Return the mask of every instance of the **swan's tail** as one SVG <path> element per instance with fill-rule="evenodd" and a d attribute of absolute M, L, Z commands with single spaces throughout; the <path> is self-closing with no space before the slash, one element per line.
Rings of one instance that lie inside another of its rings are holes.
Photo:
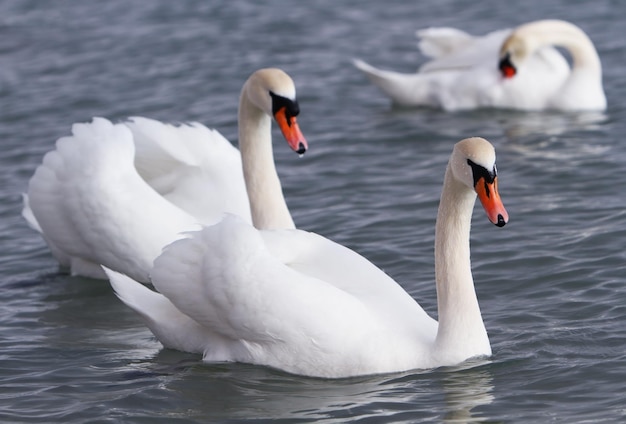
<path fill-rule="evenodd" d="M 43 233 L 42 229 L 34 215 L 30 205 L 29 196 L 25 193 L 22 194 L 23 202 L 23 206 L 21 214 L 22 216 L 30 227 L 40 233 Z"/>
<path fill-rule="evenodd" d="M 164 296 L 159 293 L 149 289 L 149 288 L 125 275 L 102 266 L 106 274 L 115 293 L 120 300 L 132 309 L 141 315 L 145 320 L 155 322 L 159 321 L 159 311 L 162 310 L 165 312 L 174 307 Z"/>
<path fill-rule="evenodd" d="M 375 85 L 397 105 L 402 106 L 428 106 L 432 103 L 429 99 L 428 85 L 423 76 L 417 74 L 406 74 L 378 69 L 359 59 L 354 59 L 353 64 L 366 75 L 369 80 Z"/>
<path fill-rule="evenodd" d="M 197 323 L 177 309 L 165 296 L 122 274 L 102 266 L 116 295 L 121 301 L 140 315 L 147 326 L 161 343 L 166 347 L 193 353 L 203 353 L 206 339 L 203 328 Z"/>

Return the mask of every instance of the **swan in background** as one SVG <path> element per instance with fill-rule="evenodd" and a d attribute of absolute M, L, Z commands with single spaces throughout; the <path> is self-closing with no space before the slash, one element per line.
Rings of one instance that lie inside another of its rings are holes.
<path fill-rule="evenodd" d="M 429 316 L 401 286 L 365 258 L 345 247 L 313 233 L 297 230 L 258 230 L 238 217 L 230 216 L 166 247 L 156 261 L 151 274 L 154 291 L 117 272 L 107 270 L 113 288 L 122 301 L 141 315 L 148 327 L 166 347 L 203 354 L 204 361 L 235 361 L 269 366 L 296 374 L 333 378 L 453 365 L 472 357 L 491 355 L 491 349 L 475 292 L 470 263 L 470 224 L 477 194 L 490 221 L 500 227 L 508 221 L 508 215 L 498 195 L 494 147 L 483 138 L 470 138 L 455 144 L 445 175 L 435 232 L 435 267 L 439 323 Z"/>
<path fill-rule="evenodd" d="M 380 70 L 360 60 L 354 60 L 355 66 L 366 74 L 369 80 L 374 84 L 396 104 L 402 106 L 426 106 L 440 108 L 450 111 L 480 108 L 500 108 L 524 110 L 589 110 L 602 111 L 607 107 L 602 81 L 602 71 L 600 59 L 589 37 L 577 26 L 561 20 L 541 20 L 522 25 L 512 30 L 495 31 L 484 36 L 474 36 L 453 28 L 433 28 L 417 31 L 421 53 L 433 59 L 426 63 L 414 75 Z M 571 69 L 565 58 L 553 46 L 564 48 L 570 53 L 573 63 Z"/>
<path fill-rule="evenodd" d="M 58 139 L 55 149 L 47 153 L 31 179 L 24 200 L 23 215 L 32 227 L 39 231 L 62 266 L 69 267 L 72 274 L 98 278 L 107 278 L 99 264 L 124 273 L 141 282 L 149 282 L 149 271 L 164 246 L 179 238 L 184 237 L 184 233 L 218 221 L 226 213 L 235 214 L 259 228 L 296 228 L 285 202 L 273 159 L 271 129 L 271 116 L 275 119 L 290 147 L 299 154 L 306 152 L 307 144 L 296 121 L 299 111 L 294 83 L 286 73 L 278 69 L 262 69 L 252 74 L 242 88 L 239 109 L 239 144 L 241 153 L 216 131 L 197 124 L 174 126 L 143 118 L 133 118 L 127 122 L 116 124 L 102 118 L 94 118 L 91 123 L 73 124 L 71 136 Z"/>

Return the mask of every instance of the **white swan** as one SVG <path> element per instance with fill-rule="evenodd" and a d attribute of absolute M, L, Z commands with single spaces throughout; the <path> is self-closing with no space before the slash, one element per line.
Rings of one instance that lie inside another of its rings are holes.
<path fill-rule="evenodd" d="M 234 361 L 266 365 L 297 374 L 332 378 L 452 365 L 476 356 L 491 355 L 491 349 L 474 288 L 470 263 L 470 223 L 477 192 L 491 222 L 503 227 L 509 218 L 497 191 L 495 151 L 489 142 L 481 138 L 470 138 L 456 144 L 446 171 L 436 227 L 435 266 L 439 323 L 433 319 L 395 282 L 381 270 L 357 253 L 318 235 L 299 230 L 258 230 L 236 217 L 230 215 L 219 223 L 169 245 L 155 262 L 152 279 L 156 292 L 119 273 L 107 271 L 113 288 L 121 300 L 141 315 L 149 328 L 166 347 L 203 354 L 205 361 Z"/>
<path fill-rule="evenodd" d="M 582 30 L 571 23 L 559 20 L 542 20 L 524 24 L 512 30 L 495 31 L 484 36 L 473 36 L 454 28 L 432 28 L 416 32 L 421 39 L 419 46 L 423 54 L 433 58 L 413 74 L 407 74 L 380 70 L 360 60 L 354 60 L 355 66 L 366 74 L 369 80 L 374 84 L 396 104 L 403 106 L 429 106 L 451 111 L 486 107 L 526 110 L 605 110 L 607 101 L 603 89 L 601 62 L 592 42 Z M 551 46 L 563 47 L 571 54 L 573 65 L 571 69 L 563 56 Z"/>
<path fill-rule="evenodd" d="M 121 271 L 139 281 L 148 282 L 153 262 L 165 245 L 184 236 L 182 232 L 199 229 L 203 225 L 216 223 L 225 213 L 235 213 L 258 228 L 295 228 L 285 201 L 273 160 L 271 129 L 271 116 L 275 118 L 291 148 L 301 155 L 308 147 L 295 119 L 299 112 L 294 83 L 287 74 L 277 69 L 263 69 L 252 74 L 242 88 L 239 110 L 239 141 L 241 154 L 220 134 L 199 124 L 174 126 L 143 118 L 134 118 L 127 122 L 115 124 L 99 117 L 87 124 L 74 124 L 71 136 L 58 139 L 55 150 L 48 152 L 29 183 L 28 194 L 25 198 L 23 214 L 32 227 L 41 232 L 55 257 L 74 274 L 106 279 L 99 264 Z"/>

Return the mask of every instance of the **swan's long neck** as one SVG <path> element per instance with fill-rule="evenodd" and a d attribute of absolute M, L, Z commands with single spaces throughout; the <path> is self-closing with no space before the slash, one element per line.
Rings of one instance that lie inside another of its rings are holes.
<path fill-rule="evenodd" d="M 573 71 L 581 71 L 592 73 L 600 79 L 602 74 L 601 63 L 599 56 L 592 42 L 586 34 L 581 29 L 574 25 L 567 22 L 555 20 L 547 20 L 529 24 L 528 29 L 532 28 L 533 32 L 537 35 L 540 46 L 544 46 L 553 45 L 562 47 L 568 50 L 572 57 L 573 65 Z"/>
<path fill-rule="evenodd" d="M 435 248 L 435 270 L 438 305 L 438 318 L 439 324 L 436 342 L 436 347 L 440 355 L 447 354 L 462 356 L 461 360 L 475 355 L 487 355 L 491 353 L 487 332 L 483 323 L 472 277 L 470 259 L 470 230 L 472 213 L 477 194 L 453 178 L 449 164 L 445 177 L 437 218 Z"/>
<path fill-rule="evenodd" d="M 535 28 L 536 43 L 540 45 L 553 45 L 562 47 L 568 50 L 571 55 L 573 63 L 572 70 L 568 78 L 551 101 L 551 105 L 561 109 L 606 109 L 606 98 L 603 90 L 601 61 L 591 40 L 580 28 L 567 22 L 555 20 L 548 20 L 529 24 L 528 27 Z"/>
<path fill-rule="evenodd" d="M 240 98 L 239 113 L 239 146 L 242 157 L 243 170 L 247 193 L 249 198 L 252 217 L 254 226 L 259 229 L 286 229 L 295 227 L 284 198 L 280 181 L 275 168 L 272 146 L 271 125 L 271 118 L 248 99 L 245 85 Z"/>

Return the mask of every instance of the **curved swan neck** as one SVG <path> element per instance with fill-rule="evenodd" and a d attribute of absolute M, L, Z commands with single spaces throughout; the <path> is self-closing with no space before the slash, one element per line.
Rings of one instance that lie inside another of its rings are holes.
<path fill-rule="evenodd" d="M 592 42 L 583 30 L 572 24 L 564 21 L 554 20 L 545 20 L 527 24 L 520 27 L 515 31 L 519 34 L 529 33 L 529 37 L 536 37 L 537 48 L 549 45 L 553 45 L 562 47 L 568 50 L 572 57 L 573 63 L 573 71 L 582 70 L 597 73 L 598 77 L 601 77 L 601 62 L 597 52 Z"/>
<path fill-rule="evenodd" d="M 468 357 L 474 354 L 490 354 L 490 349 L 487 333 L 483 323 L 471 273 L 470 254 L 470 230 L 472 213 L 477 194 L 453 178 L 449 164 L 446 173 L 437 218 L 435 240 L 435 273 L 437 292 L 439 325 L 436 344 L 440 351 L 463 353 Z"/>
<path fill-rule="evenodd" d="M 263 111 L 250 101 L 246 93 L 248 84 L 245 84 L 240 97 L 239 112 L 239 147 L 241 152 L 244 177 L 254 226 L 259 229 L 286 229 L 295 227 L 284 198 L 279 178 L 275 167 L 272 147 L 271 118 Z"/>

